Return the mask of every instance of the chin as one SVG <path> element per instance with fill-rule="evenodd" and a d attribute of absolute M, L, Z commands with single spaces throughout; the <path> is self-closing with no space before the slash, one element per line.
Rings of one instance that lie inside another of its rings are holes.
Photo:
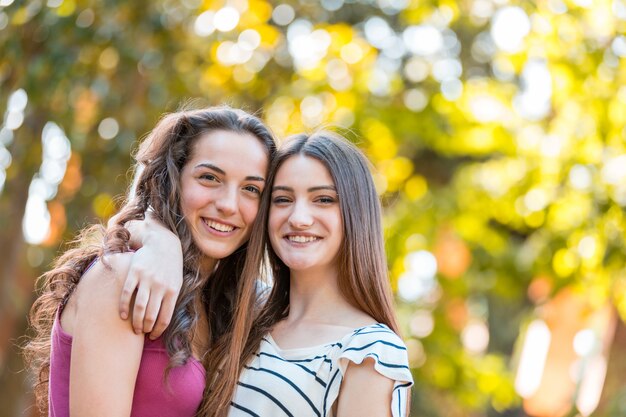
<path fill-rule="evenodd" d="M 316 263 L 312 263 L 310 259 L 297 259 L 295 260 L 290 260 L 284 261 L 285 265 L 290 269 L 294 271 L 301 271 L 306 270 L 312 268 L 316 266 Z"/>
<path fill-rule="evenodd" d="M 215 245 L 208 245 L 204 246 L 198 246 L 203 255 L 206 257 L 218 260 L 225 258 L 234 253 L 236 249 L 224 248 L 216 248 Z"/>

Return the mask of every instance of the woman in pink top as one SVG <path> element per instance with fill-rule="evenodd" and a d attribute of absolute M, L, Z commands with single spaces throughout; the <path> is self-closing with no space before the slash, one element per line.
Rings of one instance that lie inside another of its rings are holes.
<path fill-rule="evenodd" d="M 92 226 L 81 235 L 75 248 L 68 251 L 57 260 L 54 269 L 44 275 L 43 291 L 31 310 L 31 323 L 36 333 L 25 352 L 37 376 L 36 397 L 42 411 L 52 416 L 194 416 L 201 401 L 205 385 L 205 372 L 199 361 L 212 346 L 233 343 L 234 354 L 248 329 L 230 329 L 229 324 L 236 301 L 249 300 L 244 306 L 254 307 L 255 282 L 239 280 L 251 228 L 257 213 L 269 162 L 275 151 L 274 138 L 260 120 L 242 111 L 221 107 L 173 113 L 163 118 L 141 145 L 136 156 L 138 172 L 129 201 L 108 227 Z M 182 252 L 183 284 L 169 325 L 162 336 L 154 340 L 134 330 L 131 323 L 119 317 L 117 310 L 132 256 L 128 233 L 124 226 L 128 221 L 143 219 L 147 210 L 178 239 L 169 249 Z"/>

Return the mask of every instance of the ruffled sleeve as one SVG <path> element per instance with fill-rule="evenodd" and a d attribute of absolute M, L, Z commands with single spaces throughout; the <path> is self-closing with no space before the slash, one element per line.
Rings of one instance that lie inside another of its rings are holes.
<path fill-rule="evenodd" d="M 330 407 L 338 395 L 341 381 L 350 363 L 360 364 L 367 358 L 373 358 L 375 370 L 382 375 L 394 381 L 391 409 L 393 417 L 408 417 L 408 393 L 413 381 L 408 362 L 407 348 L 401 338 L 386 326 L 382 324 L 375 324 L 357 330 L 344 340 L 340 349 L 337 364 L 337 379 L 341 380 L 333 387 L 329 387 L 332 400 L 325 404 Z M 329 408 L 326 415 L 332 415 Z"/>

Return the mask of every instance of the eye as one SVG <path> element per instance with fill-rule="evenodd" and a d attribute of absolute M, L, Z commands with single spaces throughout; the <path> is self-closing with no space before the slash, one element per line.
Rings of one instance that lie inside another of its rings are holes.
<path fill-rule="evenodd" d="M 204 173 L 199 176 L 199 179 L 207 181 L 216 182 L 218 181 L 218 178 L 214 175 L 210 173 Z"/>
<path fill-rule="evenodd" d="M 331 196 L 321 196 L 317 198 L 316 197 L 315 202 L 317 203 L 326 204 L 324 205 L 336 203 L 337 199 Z"/>
<path fill-rule="evenodd" d="M 280 196 L 277 196 L 273 197 L 272 202 L 274 204 L 285 204 L 290 202 L 290 200 L 288 197 L 278 195 Z"/>
<path fill-rule="evenodd" d="M 244 190 L 255 194 L 260 195 L 262 191 L 261 190 L 258 186 L 252 185 L 248 185 L 243 188 Z"/>

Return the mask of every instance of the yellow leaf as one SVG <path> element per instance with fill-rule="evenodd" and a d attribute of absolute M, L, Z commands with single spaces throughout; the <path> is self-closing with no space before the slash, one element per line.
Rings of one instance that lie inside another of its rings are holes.
<path fill-rule="evenodd" d="M 273 49 L 280 40 L 282 40 L 282 36 L 281 32 L 274 27 L 266 24 L 262 24 L 254 28 L 259 34 L 261 38 L 261 46 L 265 48 L 269 48 Z"/>
<path fill-rule="evenodd" d="M 99 193 L 94 199 L 92 203 L 92 208 L 95 214 L 102 219 L 106 219 L 115 213 L 116 209 L 113 199 L 110 194 L 106 193 Z"/>
<path fill-rule="evenodd" d="M 56 9 L 57 14 L 62 17 L 66 17 L 72 15 L 76 9 L 76 4 L 75 0 L 64 0 L 62 4 Z"/>
<path fill-rule="evenodd" d="M 391 131 L 388 127 L 381 122 L 375 119 L 368 119 L 363 122 L 363 132 L 369 143 L 369 154 L 376 160 L 383 160 L 390 159 L 396 155 L 397 151 L 397 146 Z"/>
<path fill-rule="evenodd" d="M 416 201 L 420 199 L 427 193 L 428 189 L 428 184 L 425 178 L 418 174 L 413 176 L 406 182 L 404 190 L 408 198 L 413 201 Z"/>
<path fill-rule="evenodd" d="M 555 254 L 552 261 L 552 265 L 555 273 L 560 277 L 563 278 L 567 277 L 573 273 L 577 268 L 579 264 L 579 259 L 575 253 L 565 248 L 560 248 Z"/>

